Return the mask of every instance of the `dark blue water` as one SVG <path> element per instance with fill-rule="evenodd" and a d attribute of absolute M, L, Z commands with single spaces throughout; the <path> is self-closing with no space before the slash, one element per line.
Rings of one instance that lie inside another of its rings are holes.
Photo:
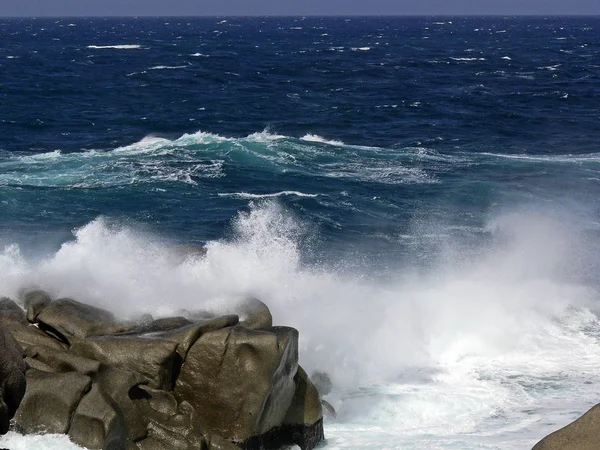
<path fill-rule="evenodd" d="M 361 243 L 373 252 L 403 251 L 415 222 L 426 220 L 454 230 L 479 228 L 501 207 L 577 199 L 597 214 L 600 116 L 600 20 L 596 18 L 309 18 L 3 19 L 0 28 L 0 196 L 3 213 L 0 228 L 5 241 L 19 232 L 26 241 L 61 243 L 71 231 L 100 215 L 137 221 L 177 240 L 199 243 L 226 235 L 231 218 L 248 204 L 248 199 L 225 195 L 234 193 L 265 194 L 292 191 L 318 196 L 281 195 L 277 200 L 316 227 L 324 254 Z M 158 144 L 138 143 L 133 151 L 115 151 L 149 136 L 170 139 Z M 309 134 L 323 137 L 323 143 L 301 140 Z M 284 138 L 247 138 L 262 132 Z M 175 139 L 201 131 L 212 136 Z"/>

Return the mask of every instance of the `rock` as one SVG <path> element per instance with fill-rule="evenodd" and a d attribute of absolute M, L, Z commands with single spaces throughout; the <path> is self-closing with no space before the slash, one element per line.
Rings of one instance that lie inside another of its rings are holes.
<path fill-rule="evenodd" d="M 90 392 L 85 395 L 75 410 L 68 432 L 70 439 L 74 442 L 87 448 L 108 450 L 109 449 L 119 450 L 124 449 L 127 441 L 127 429 L 123 414 L 114 404 L 111 398 L 102 390 L 98 384 L 94 383 Z"/>
<path fill-rule="evenodd" d="M 187 402 L 183 401 L 180 405 L 177 414 L 169 417 L 164 417 L 150 416 L 150 422 L 148 427 L 149 435 L 149 441 L 141 441 L 140 446 L 143 449 L 152 448 L 163 449 L 167 448 L 181 450 L 203 450 L 207 449 L 207 444 L 193 409 Z"/>
<path fill-rule="evenodd" d="M 23 358 L 23 351 L 20 345 L 13 337 L 6 327 L 0 323 L 0 434 L 5 434 L 8 430 L 9 426 L 9 422 L 14 416 L 25 393 L 26 387 L 26 382 L 25 373 L 27 369 L 27 365 Z"/>
<path fill-rule="evenodd" d="M 334 407 L 328 402 L 322 399 L 321 400 L 321 404 L 323 412 L 324 417 L 326 417 L 330 419 L 335 419 L 337 416 L 337 412 L 336 412 Z"/>
<path fill-rule="evenodd" d="M 240 447 L 231 442 L 216 435 L 210 437 L 208 445 L 208 450 L 239 450 Z"/>
<path fill-rule="evenodd" d="M 27 292 L 24 296 L 24 305 L 27 312 L 27 320 L 32 323 L 35 323 L 39 314 L 47 305 L 51 303 L 52 299 L 45 291 L 40 290 L 36 290 Z"/>
<path fill-rule="evenodd" d="M 184 317 L 171 317 L 167 318 L 162 318 L 143 323 L 122 334 L 136 334 L 157 333 L 177 329 L 192 324 L 192 322 Z"/>
<path fill-rule="evenodd" d="M 316 371 L 312 375 L 310 379 L 318 391 L 321 396 L 327 395 L 331 392 L 332 388 L 332 383 L 328 373 Z"/>
<path fill-rule="evenodd" d="M 313 425 L 322 418 L 322 408 L 319 393 L 308 377 L 308 376 L 302 367 L 298 366 L 297 374 L 294 376 L 295 390 L 293 400 L 283 422 L 285 424 L 296 424 Z"/>
<path fill-rule="evenodd" d="M 56 350 L 63 350 L 67 348 L 65 344 L 51 336 L 37 327 L 32 325 L 28 325 L 26 326 L 22 324 L 13 322 L 7 324 L 7 327 L 13 336 L 25 350 L 30 346 L 36 346 L 41 345 L 52 348 Z"/>
<path fill-rule="evenodd" d="M 142 389 L 147 382 L 143 376 L 118 368 L 102 364 L 100 369 L 93 378 L 94 383 L 102 389 L 102 392 L 112 399 L 113 407 L 122 413 L 126 431 L 127 438 L 131 441 L 136 441 L 147 436 L 147 427 L 148 421 L 144 415 L 144 411 L 138 401 L 145 398 L 146 393 Z M 107 430 L 108 424 L 105 424 Z"/>
<path fill-rule="evenodd" d="M 283 422 L 284 426 L 281 433 L 280 441 L 287 443 L 293 443 L 298 445 L 304 450 L 311 450 L 320 442 L 324 439 L 322 417 L 323 419 L 321 400 L 317 390 L 302 367 L 298 367 L 298 370 L 294 378 L 295 388 L 294 396 L 290 407 Z"/>
<path fill-rule="evenodd" d="M 250 297 L 240 304 L 238 308 L 240 319 L 240 323 L 243 327 L 254 330 L 269 330 L 272 326 L 272 316 L 268 307 L 261 301 L 253 297 Z"/>
<path fill-rule="evenodd" d="M 84 394 L 91 389 L 91 377 L 74 372 L 66 373 L 52 373 L 44 372 L 31 368 L 27 373 L 27 386 L 25 395 L 17 411 L 15 418 L 18 428 L 26 433 L 52 433 L 65 434 L 69 429 L 73 414 Z"/>
<path fill-rule="evenodd" d="M 27 325 L 28 324 L 25 315 L 25 313 L 21 307 L 17 305 L 17 303 L 10 299 L 6 297 L 2 297 L 0 300 L 0 322 L 7 324 L 11 322 Z"/>
<path fill-rule="evenodd" d="M 260 435 L 281 424 L 290 405 L 295 391 L 294 376 L 297 370 L 298 333 L 295 329 L 283 327 L 274 328 L 270 331 L 249 330 L 239 326 L 209 332 L 200 337 L 189 350 L 175 388 L 176 399 L 188 401 L 196 412 L 202 430 L 209 435 L 216 435 L 232 441 L 243 442 L 254 436 Z"/>
<path fill-rule="evenodd" d="M 593 407 L 582 416 L 573 422 L 547 436 L 534 446 L 532 450 L 597 450 L 600 445 L 600 404 Z"/>
<path fill-rule="evenodd" d="M 188 350 L 196 341 L 200 336 L 208 332 L 236 325 L 238 324 L 239 320 L 238 316 L 234 315 L 228 315 L 212 319 L 202 320 L 196 323 L 174 330 L 157 334 L 157 337 L 178 343 L 177 351 L 181 358 L 185 360 Z"/>
<path fill-rule="evenodd" d="M 95 337 L 75 342 L 71 347 L 70 352 L 77 355 L 92 359 L 130 371 L 138 373 L 148 378 L 150 387 L 168 390 L 172 389 L 174 381 L 174 375 L 179 369 L 175 367 L 177 343 L 162 339 L 151 339 L 133 336 L 105 336 L 103 337 Z"/>
<path fill-rule="evenodd" d="M 142 395 L 145 400 L 145 406 L 146 410 L 144 414 L 151 415 L 154 413 L 158 413 L 167 417 L 171 417 L 177 414 L 178 405 L 172 392 L 170 392 L 154 389 L 147 386 L 140 386 L 140 388 L 144 393 Z"/>
<path fill-rule="evenodd" d="M 62 349 L 58 350 L 43 345 L 41 346 L 29 346 L 25 351 L 29 361 L 33 359 L 42 363 L 53 372 L 78 372 L 87 375 L 92 375 L 99 371 L 101 363 L 95 360 L 75 355 Z"/>
<path fill-rule="evenodd" d="M 49 329 L 56 333 L 66 341 L 71 343 L 73 337 L 81 339 L 91 336 L 105 334 L 103 329 L 109 328 L 112 331 L 116 321 L 113 315 L 107 311 L 66 298 L 57 300 L 49 304 L 41 311 L 37 317 L 41 329 Z"/>

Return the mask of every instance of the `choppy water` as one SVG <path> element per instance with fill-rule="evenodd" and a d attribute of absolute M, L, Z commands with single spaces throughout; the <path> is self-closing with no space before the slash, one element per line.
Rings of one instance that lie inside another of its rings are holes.
<path fill-rule="evenodd" d="M 598 303 L 600 148 L 600 18 L 496 18 L 336 18 L 0 19 L 0 294 L 16 296 L 24 286 L 37 286 L 115 310 L 122 315 L 145 311 L 160 315 L 191 307 L 226 309 L 230 300 L 249 292 L 269 303 L 277 323 L 298 327 L 301 337 L 301 362 L 309 370 L 326 370 L 336 386 L 329 398 L 339 417 L 326 423 L 327 449 L 457 448 L 523 449 L 599 402 L 600 362 Z M 8 436 L 0 441 L 11 448 L 66 448 L 64 438 Z M 208 246 L 205 260 L 184 255 L 181 245 Z"/>

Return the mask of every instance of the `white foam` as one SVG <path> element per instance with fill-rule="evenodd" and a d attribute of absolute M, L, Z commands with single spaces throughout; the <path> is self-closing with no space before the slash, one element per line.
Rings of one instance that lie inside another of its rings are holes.
<path fill-rule="evenodd" d="M 351 50 L 354 51 L 367 51 L 371 50 L 371 47 L 352 47 Z"/>
<path fill-rule="evenodd" d="M 420 168 L 404 166 L 399 161 L 376 160 L 367 161 L 336 163 L 327 164 L 322 166 L 326 176 L 334 178 L 346 178 L 369 182 L 395 185 L 404 184 L 431 184 L 440 183 L 437 178 Z"/>
<path fill-rule="evenodd" d="M 154 66 L 147 69 L 148 70 L 165 70 L 165 69 L 169 70 L 176 69 L 180 69 L 190 67 L 186 65 L 176 66 L 171 66 L 157 65 L 159 66 Z"/>
<path fill-rule="evenodd" d="M 480 155 L 498 158 L 516 160 L 521 160 L 530 162 L 559 163 L 578 164 L 588 162 L 600 162 L 600 153 L 576 154 L 550 155 L 546 156 L 540 155 L 516 154 L 500 154 L 488 152 L 482 152 Z"/>
<path fill-rule="evenodd" d="M 55 435 L 51 434 L 39 435 L 23 435 L 14 432 L 10 432 L 5 435 L 0 437 L 0 446 L 14 450 L 80 450 L 84 448 L 72 443 L 66 435 Z"/>
<path fill-rule="evenodd" d="M 209 57 L 209 55 L 206 55 L 199 52 L 197 52 L 193 54 L 190 54 L 190 56 L 199 57 Z"/>
<path fill-rule="evenodd" d="M 486 59 L 487 58 L 468 57 L 450 57 L 450 59 L 457 61 L 485 61 Z"/>
<path fill-rule="evenodd" d="M 90 45 L 85 48 L 94 49 L 140 49 L 142 45 L 134 44 L 124 44 L 120 45 Z"/>
<path fill-rule="evenodd" d="M 318 135 L 312 134 L 307 134 L 300 138 L 304 141 L 321 143 L 334 146 L 342 146 L 345 144 L 341 141 L 337 140 L 329 140 L 322 137 Z"/>
<path fill-rule="evenodd" d="M 264 131 L 251 134 L 247 136 L 246 140 L 254 142 L 265 142 L 276 141 L 282 139 L 289 138 L 286 136 L 272 133 L 268 130 L 262 130 Z"/>
<path fill-rule="evenodd" d="M 314 198 L 319 196 L 321 194 L 308 194 L 297 191 L 282 191 L 280 192 L 264 194 L 255 194 L 243 192 L 231 193 L 219 193 L 218 195 L 221 197 L 233 197 L 243 199 L 251 199 L 274 198 L 284 196 L 293 196 Z"/>

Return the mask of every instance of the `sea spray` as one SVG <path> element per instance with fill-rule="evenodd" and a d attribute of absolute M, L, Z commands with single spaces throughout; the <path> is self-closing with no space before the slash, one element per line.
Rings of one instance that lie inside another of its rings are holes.
<path fill-rule="evenodd" d="M 46 288 L 53 296 L 70 296 L 128 316 L 147 311 L 157 316 L 171 314 L 181 309 L 213 309 L 224 313 L 243 295 L 255 295 L 270 305 L 275 323 L 293 326 L 300 330 L 301 362 L 309 371 L 320 370 L 331 375 L 335 388 L 327 398 L 338 410 L 338 418 L 332 425 L 339 448 L 356 448 L 346 441 L 347 435 L 368 426 L 386 430 L 396 440 L 411 442 L 435 428 L 437 439 L 495 439 L 494 435 L 521 432 L 541 418 L 538 403 L 563 408 L 565 401 L 600 382 L 599 322 L 588 306 L 598 297 L 595 288 L 581 283 L 572 269 L 594 263 L 581 260 L 576 229 L 550 216 L 520 211 L 495 218 L 488 227 L 489 238 L 480 243 L 475 257 L 470 259 L 447 257 L 428 270 L 408 270 L 402 267 L 382 278 L 374 265 L 348 271 L 342 262 L 307 263 L 302 255 L 319 241 L 309 237 L 317 231 L 274 200 L 254 202 L 233 220 L 229 238 L 207 243 L 205 257 L 195 253 L 183 256 L 170 241 L 128 225 L 102 217 L 74 231 L 74 239 L 63 244 L 56 253 L 36 261 L 26 261 L 15 244 L 6 248 L 1 257 L 0 287 L 4 295 L 17 296 L 24 287 Z"/>

